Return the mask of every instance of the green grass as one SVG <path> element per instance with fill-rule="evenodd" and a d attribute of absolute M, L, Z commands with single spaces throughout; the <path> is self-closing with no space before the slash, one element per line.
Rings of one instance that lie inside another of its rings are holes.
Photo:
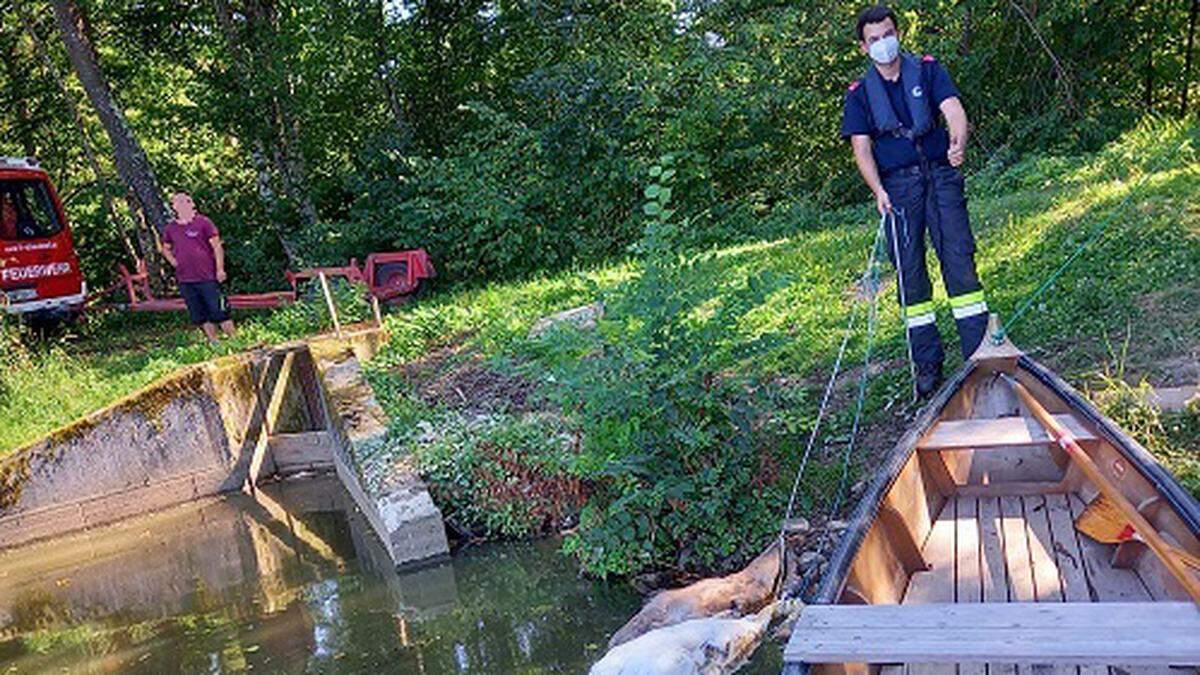
<path fill-rule="evenodd" d="M 220 356 L 295 339 L 327 329 L 330 324 L 323 301 L 308 300 L 273 312 L 237 313 L 238 335 L 215 346 L 209 346 L 199 331 L 188 325 L 183 314 L 99 314 L 59 335 L 41 339 L 23 332 L 10 318 L 8 325 L 0 325 L 0 442 L 0 457 L 33 441 L 56 428 L 99 409 L 178 368 Z M 335 294 L 343 322 L 364 320 L 369 309 L 347 288 L 339 286 Z"/>
<path fill-rule="evenodd" d="M 971 179 L 967 192 L 978 242 L 977 261 L 992 309 L 1006 318 L 1084 238 L 1090 227 L 1111 215 L 1130 190 L 1137 189 L 1130 204 L 1117 213 L 1106 234 L 1084 254 L 1012 331 L 1013 340 L 1071 377 L 1094 371 L 1109 355 L 1103 339 L 1132 331 L 1131 374 L 1161 378 L 1171 374 L 1155 368 L 1156 360 L 1189 354 L 1200 342 L 1200 285 L 1192 273 L 1200 262 L 1200 167 L 1196 152 L 1198 126 L 1148 122 L 1100 154 L 1081 157 L 1033 157 L 1001 171 L 982 171 Z M 761 366 L 767 370 L 803 375 L 830 361 L 852 302 L 851 289 L 862 269 L 877 220 L 865 207 L 833 213 L 820 224 L 794 223 L 795 235 L 700 253 L 694 267 L 697 283 L 731 290 L 753 275 L 765 272 L 785 276 L 788 282 L 747 317 L 758 332 L 779 332 L 792 338 Z M 463 334 L 486 355 L 503 355 L 521 340 L 538 316 L 588 301 L 636 273 L 634 267 L 626 264 L 437 296 L 387 318 L 393 335 L 391 360 L 414 358 L 430 346 Z M 882 302 L 883 341 L 896 356 L 901 336 L 894 302 Z M 930 262 L 943 335 L 953 341 L 953 323 L 932 252 Z M 1163 153 L 1170 156 L 1153 172 L 1146 166 Z"/>
<path fill-rule="evenodd" d="M 1195 384 L 1197 373 L 1179 368 L 1181 361 L 1193 363 L 1200 340 L 1200 216 L 1200 126 L 1148 121 L 1099 154 L 1075 157 L 1030 157 L 1004 168 L 989 167 L 971 178 L 967 192 L 978 241 L 978 263 L 992 309 L 1007 317 L 1089 233 L 1093 225 L 1113 216 L 1109 230 L 1012 329 L 1013 341 L 1078 385 L 1095 389 L 1114 358 L 1110 344 L 1128 338 L 1130 348 L 1123 358 L 1124 378 L 1135 385 L 1142 381 Z M 322 324 L 318 309 L 261 315 L 244 322 L 240 338 L 215 351 L 202 344 L 177 318 L 147 316 L 106 318 L 70 339 L 33 347 L 14 347 L 9 337 L 0 382 L 0 452 L 8 451 L 109 402 L 179 366 L 249 346 L 297 337 Z M 709 285 L 717 299 L 759 274 L 770 273 L 786 280 L 743 319 L 748 333 L 784 336 L 780 346 L 750 365 L 730 362 L 729 369 L 749 368 L 814 389 L 831 364 L 877 220 L 863 206 L 824 215 L 819 222 L 791 222 L 792 236 L 699 253 L 692 268 L 696 284 Z M 637 273 L 632 263 L 614 263 L 517 282 L 441 293 L 394 311 L 386 320 L 393 338 L 373 367 L 385 406 L 412 419 L 428 412 L 412 406 L 401 387 L 386 383 L 387 368 L 457 339 L 487 357 L 502 358 L 523 352 L 526 332 L 538 316 L 591 301 Z M 906 391 L 902 335 L 890 285 L 881 306 L 880 360 L 887 367 L 871 384 L 868 410 L 876 422 Z M 1178 472 L 1195 472 L 1194 452 L 1181 451 L 1179 435 L 1159 455 Z M 956 354 L 953 323 L 939 283 L 939 321 L 949 354 Z M 834 417 L 833 433 L 847 426 L 849 411 L 843 400 Z M 862 357 L 862 337 L 852 342 L 852 359 Z M 1130 205 L 1111 216 L 1132 189 Z M 1141 438 L 1150 447 L 1163 447 L 1157 438 Z M 816 408 L 813 395 L 801 405 Z M 1174 426 L 1196 427 L 1186 419 Z"/>
<path fill-rule="evenodd" d="M 1083 389 L 1093 391 L 1105 410 L 1130 428 L 1194 492 L 1200 494 L 1197 453 L 1196 413 L 1169 416 L 1160 424 L 1141 423 L 1105 401 L 1106 377 L 1118 359 L 1128 383 L 1195 384 L 1200 375 L 1179 365 L 1194 362 L 1200 343 L 1200 283 L 1191 272 L 1200 268 L 1200 161 L 1196 158 L 1200 127 L 1149 121 L 1101 153 L 1076 157 L 1033 157 L 1004 168 L 988 168 L 972 177 L 967 191 L 978 243 L 977 261 L 992 310 L 1007 318 L 1098 227 L 1108 225 L 1102 234 L 1011 328 L 1016 344 Z M 707 251 L 694 257 L 691 283 L 714 289 L 708 301 L 689 310 L 699 316 L 757 275 L 772 275 L 786 280 L 745 316 L 744 334 L 782 336 L 779 347 L 749 363 L 728 362 L 729 371 L 758 373 L 806 388 L 798 409 L 775 411 L 807 430 L 815 412 L 819 384 L 833 361 L 877 220 L 866 207 L 829 214 L 820 223 L 795 223 L 793 236 Z M 385 404 L 404 426 L 454 415 L 416 403 L 386 372 L 389 365 L 419 356 L 428 348 L 453 339 L 501 361 L 513 357 L 534 358 L 522 371 L 535 374 L 556 355 L 524 348 L 524 336 L 537 316 L 593 300 L 637 272 L 627 264 L 443 296 L 389 318 L 393 349 L 375 364 L 375 381 Z M 903 336 L 891 284 L 884 291 L 875 364 L 882 364 L 868 389 L 866 449 L 855 454 L 854 477 L 870 472 L 875 453 L 890 445 L 913 411 L 908 408 Z M 811 508 L 838 486 L 837 453 L 851 423 L 853 377 L 843 377 L 842 391 L 831 414 L 825 452 L 805 487 L 802 503 Z M 940 327 L 954 368 L 959 362 L 953 323 L 941 284 L 935 281 Z M 456 453 L 439 442 L 415 451 L 439 462 Z M 865 348 L 861 332 L 851 344 L 852 376 Z M 1117 339 L 1128 339 L 1129 349 L 1120 356 L 1110 346 Z M 931 253 L 931 276 L 940 276 Z"/>

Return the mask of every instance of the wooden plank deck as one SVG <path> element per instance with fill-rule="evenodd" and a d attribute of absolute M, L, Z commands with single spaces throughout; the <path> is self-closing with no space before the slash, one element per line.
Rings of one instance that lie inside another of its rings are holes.
<path fill-rule="evenodd" d="M 1035 419 L 1019 416 L 939 421 L 917 444 L 918 450 L 974 450 L 1046 445 L 1054 442 Z M 1089 442 L 1098 440 L 1095 434 L 1082 425 L 1074 415 L 1061 414 L 1053 417 L 1070 431 L 1079 442 Z"/>
<path fill-rule="evenodd" d="M 1073 522 L 1084 506 L 1077 496 L 1061 494 L 1017 496 L 958 496 L 945 504 L 921 552 L 931 569 L 913 574 L 902 605 L 938 604 L 941 610 L 980 603 L 1054 603 L 1060 608 L 1078 608 L 1081 603 L 1109 602 L 1144 603 L 1147 616 L 1125 606 L 1114 612 L 1082 612 L 1077 609 L 1060 610 L 1117 623 L 1156 615 L 1154 608 L 1167 606 L 1154 602 L 1135 570 L 1113 568 L 1109 563 L 1112 549 L 1076 532 Z M 1077 665 L 1088 661 L 1064 652 L 1038 666 L 970 661 L 953 664 L 922 662 L 883 668 L 884 675 L 1118 675 L 1162 675 L 1195 671 L 1135 665 L 1135 658 L 1122 666 Z M 991 642 L 1009 639 L 1035 639 L 1038 643 L 1068 639 L 1069 635 L 1048 631 L 1041 635 L 995 634 L 979 625 L 975 617 L 1004 617 L 1003 605 L 971 613 L 973 624 L 949 631 L 959 640 L 982 640 L 995 654 L 1017 654 Z M 1122 642 L 1120 648 L 1099 646 L 1090 659 L 1123 664 L 1122 654 L 1133 655 L 1136 647 Z M 919 616 L 905 613 L 892 629 L 906 631 L 911 639 L 917 639 Z M 927 655 L 958 653 L 950 643 L 932 636 Z M 938 619 L 943 628 L 956 626 L 943 617 Z M 1135 634 L 1151 640 L 1153 630 Z M 871 640 L 887 638 L 882 634 L 871 633 Z M 1105 641 L 1115 633 L 1104 628 Z"/>
<path fill-rule="evenodd" d="M 815 605 L 804 609 L 795 631 L 802 639 L 789 647 L 816 663 L 840 663 L 851 660 L 870 663 L 895 659 L 920 662 L 951 659 L 959 663 L 981 663 L 998 656 L 1020 663 L 1063 664 L 1126 662 L 1148 664 L 1172 663 L 1193 664 L 1200 661 L 1200 611 L 1191 602 L 1131 603 L 1112 604 L 1109 608 L 1091 603 L 930 604 L 926 605 Z"/>
<path fill-rule="evenodd" d="M 957 591 L 955 583 L 957 524 L 955 518 L 955 504 L 947 501 L 940 516 L 934 523 L 921 554 L 930 568 L 926 571 L 914 573 L 902 602 L 906 605 L 921 605 L 937 603 L 954 603 Z M 905 673 L 922 673 L 928 675 L 956 675 L 956 666 L 951 664 L 912 664 L 905 666 Z"/>

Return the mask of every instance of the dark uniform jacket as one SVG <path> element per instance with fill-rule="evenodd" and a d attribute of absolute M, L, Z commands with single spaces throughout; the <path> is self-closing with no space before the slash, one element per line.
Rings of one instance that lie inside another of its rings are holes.
<path fill-rule="evenodd" d="M 938 106 L 947 99 L 960 95 L 946 69 L 934 57 L 926 55 L 921 60 L 921 83 L 913 84 L 900 80 L 893 82 L 881 79 L 896 116 L 905 127 L 912 127 L 913 121 L 906 98 L 905 88 L 920 87 L 920 96 L 928 99 L 936 126 L 919 140 L 926 157 L 932 162 L 945 162 L 949 143 L 948 134 L 938 115 Z M 870 135 L 874 142 L 874 155 L 880 174 L 885 175 L 892 171 L 917 165 L 921 160 L 913 141 L 907 138 L 880 131 L 871 111 L 864 77 L 850 85 L 845 97 L 841 134 L 844 139 L 856 135 Z"/>

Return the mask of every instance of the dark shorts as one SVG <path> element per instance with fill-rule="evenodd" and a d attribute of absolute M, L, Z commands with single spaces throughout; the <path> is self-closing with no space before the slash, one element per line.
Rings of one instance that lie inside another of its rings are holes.
<path fill-rule="evenodd" d="M 201 325 L 205 323 L 219 323 L 230 320 L 226 300 L 221 290 L 219 282 L 214 280 L 199 282 L 180 282 L 179 286 L 181 294 L 185 302 L 192 324 Z"/>

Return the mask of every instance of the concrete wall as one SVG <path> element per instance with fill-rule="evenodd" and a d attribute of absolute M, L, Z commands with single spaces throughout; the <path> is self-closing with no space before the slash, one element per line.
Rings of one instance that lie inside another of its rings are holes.
<path fill-rule="evenodd" d="M 385 480 L 372 480 L 363 470 L 366 458 L 375 457 L 387 439 L 388 419 L 365 378 L 356 355 L 352 350 L 331 350 L 322 353 L 317 363 L 323 383 L 334 433 L 338 440 L 333 444 L 335 468 L 343 484 L 383 543 L 396 566 L 407 566 L 448 556 L 449 548 L 442 516 L 416 471 L 409 467 L 392 466 Z"/>
<path fill-rule="evenodd" d="M 386 441 L 388 421 L 360 367 L 359 359 L 371 358 L 386 338 L 381 330 L 369 330 L 285 345 L 184 368 L 85 418 L 63 428 L 0 461 L 0 549 L 116 521 L 196 499 L 247 489 L 277 472 L 332 466 L 396 565 L 424 562 L 449 554 L 442 518 L 415 470 L 397 468 L 383 485 L 372 485 L 363 474 L 360 458 L 369 457 Z"/>
<path fill-rule="evenodd" d="M 103 524 L 186 501 L 239 488 L 245 477 L 237 465 L 245 444 L 245 424 L 255 404 L 254 375 L 262 356 L 248 355 L 223 359 L 182 369 L 8 456 L 0 464 L 0 547 L 7 547 L 81 528 Z"/>

